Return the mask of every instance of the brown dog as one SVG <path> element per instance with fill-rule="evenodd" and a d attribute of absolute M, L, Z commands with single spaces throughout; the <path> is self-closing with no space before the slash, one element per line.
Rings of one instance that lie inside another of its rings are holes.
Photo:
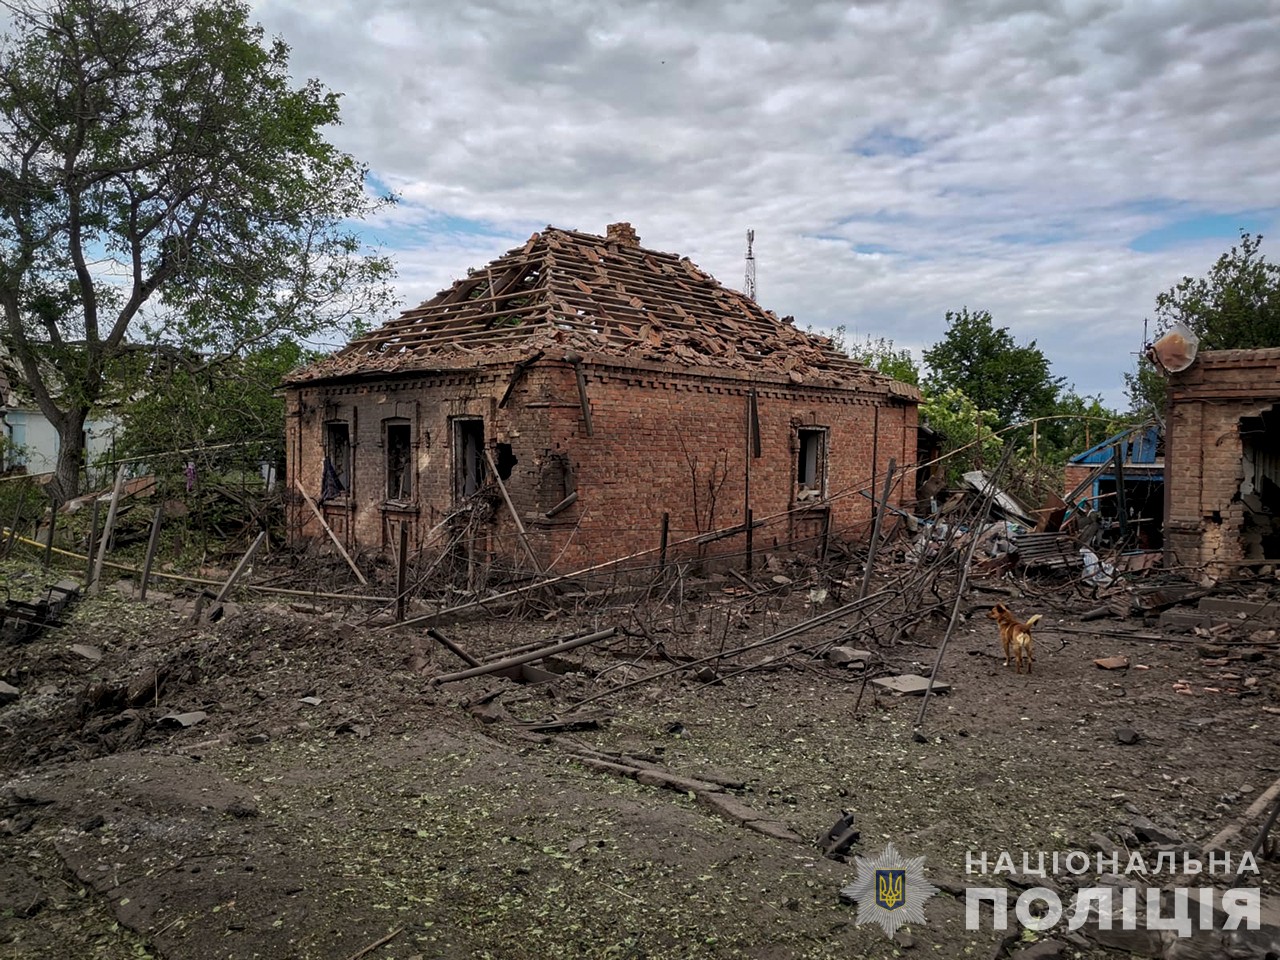
<path fill-rule="evenodd" d="M 1020 622 L 1003 603 L 996 603 L 987 616 L 999 624 L 1001 642 L 1005 658 L 1005 666 L 1009 666 L 1011 651 L 1015 661 L 1017 673 L 1021 673 L 1025 655 L 1028 675 L 1032 669 L 1034 645 L 1031 629 L 1043 616 L 1039 614 L 1034 615 L 1025 622 Z"/>

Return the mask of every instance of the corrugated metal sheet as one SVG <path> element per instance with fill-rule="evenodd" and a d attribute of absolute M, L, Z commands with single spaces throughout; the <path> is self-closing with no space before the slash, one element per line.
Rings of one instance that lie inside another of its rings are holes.
<path fill-rule="evenodd" d="M 1081 565 L 1079 546 L 1073 538 L 1064 533 L 1027 533 L 1018 537 L 1015 542 L 1015 550 L 1018 562 L 1027 567 L 1060 567 Z"/>

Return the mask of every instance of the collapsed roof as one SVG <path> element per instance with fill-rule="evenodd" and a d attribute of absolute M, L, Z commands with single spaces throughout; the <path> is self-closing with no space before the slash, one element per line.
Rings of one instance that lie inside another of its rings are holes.
<path fill-rule="evenodd" d="M 526 242 L 389 323 L 358 338 L 337 353 L 288 377 L 290 383 L 395 373 L 456 369 L 498 359 L 497 354 L 517 356 L 559 347 L 587 358 L 655 362 L 688 367 L 746 371 L 767 379 L 867 389 L 917 401 L 918 391 L 844 356 L 828 338 L 801 332 L 789 317 L 780 319 L 740 292 L 724 287 L 686 258 L 642 248 L 629 223 L 610 224 L 604 237 L 549 226 Z"/>

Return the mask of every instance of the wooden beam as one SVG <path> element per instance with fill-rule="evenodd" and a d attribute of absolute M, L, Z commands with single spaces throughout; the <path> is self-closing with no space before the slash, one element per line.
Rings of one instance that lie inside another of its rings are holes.
<path fill-rule="evenodd" d="M 100 580 L 107 550 L 114 528 L 119 502 L 124 484 L 125 466 L 121 465 L 118 469 L 107 516 L 98 546 L 98 552 L 94 563 L 92 576 L 88 591 L 91 596 L 97 596 L 101 590 Z"/>
<path fill-rule="evenodd" d="M 550 656 L 569 651 L 588 644 L 611 638 L 617 634 L 617 628 L 614 627 L 576 638 L 548 647 L 538 649 L 531 652 L 476 666 L 469 669 L 437 677 L 432 680 L 433 685 L 447 683 L 491 673 L 512 667 L 520 666 Z"/>
<path fill-rule="evenodd" d="M 336 535 L 325 520 L 319 508 L 301 487 L 301 482 L 295 479 L 295 488 L 311 509 L 323 529 L 327 534 L 362 585 L 366 585 L 369 583 Z"/>
<path fill-rule="evenodd" d="M 498 486 L 504 501 L 516 527 L 520 542 L 535 570 L 540 574 L 544 572 L 529 542 L 525 529 L 513 504 L 506 487 L 499 474 L 495 463 L 489 450 L 486 446 L 483 451 L 488 466 L 494 479 Z"/>
<path fill-rule="evenodd" d="M 221 603 L 226 599 L 262 544 L 268 538 L 265 530 L 260 532 L 241 559 L 231 574 L 222 586 L 215 598 L 215 603 Z"/>
<path fill-rule="evenodd" d="M 450 639 L 434 628 L 428 628 L 426 632 L 427 636 L 439 643 L 473 668 L 481 665 L 480 661 L 474 657 Z"/>
<path fill-rule="evenodd" d="M 576 376 L 580 402 L 582 410 L 586 436 L 593 436 L 593 425 L 584 372 L 580 359 L 573 364 Z"/>
<path fill-rule="evenodd" d="M 873 571 L 878 546 L 881 524 L 893 484 L 893 479 L 896 468 L 896 462 L 895 458 L 890 458 L 884 486 L 879 506 L 874 518 L 866 566 L 859 594 L 859 600 L 867 595 Z"/>
<path fill-rule="evenodd" d="M 157 506 L 154 515 L 145 556 L 138 597 L 139 600 L 145 600 L 151 574 L 152 566 L 157 548 L 164 510 L 163 502 Z"/>
<path fill-rule="evenodd" d="M 46 548 L 44 553 L 43 564 L 44 569 L 48 569 L 51 562 L 58 510 L 58 505 L 55 497 L 51 495 L 50 502 L 50 517 L 47 535 Z"/>
<path fill-rule="evenodd" d="M 395 621 L 400 623 L 405 618 L 407 598 L 406 594 L 408 539 L 408 523 L 402 519 L 399 525 L 399 538 L 397 560 L 396 603 Z"/>
<path fill-rule="evenodd" d="M 85 583 L 86 589 L 92 581 L 92 576 L 94 564 L 94 557 L 97 543 L 100 500 L 95 496 L 92 506 L 91 523 L 86 554 L 87 560 L 85 576 Z M 15 520 L 15 534 L 17 524 Z M 12 543 L 12 535 L 9 542 Z"/>
<path fill-rule="evenodd" d="M 544 356 L 544 351 L 539 350 L 529 357 L 516 363 L 504 392 L 498 403 L 498 408 L 501 409 L 505 407 L 515 386 L 522 377 L 529 367 Z"/>

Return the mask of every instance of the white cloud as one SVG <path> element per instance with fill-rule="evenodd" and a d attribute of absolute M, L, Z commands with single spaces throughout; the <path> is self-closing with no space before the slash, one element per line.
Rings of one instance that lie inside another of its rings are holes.
<path fill-rule="evenodd" d="M 1038 340 L 1060 375 L 1115 402 L 1156 295 L 1186 273 L 1203 273 L 1232 240 L 1218 235 L 1143 254 L 1129 245 L 1147 231 L 1202 214 L 1244 214 L 1272 206 L 1280 192 L 1280 124 L 1274 104 L 1280 15 L 1270 0 L 1117 4 L 1106 0 L 793 3 L 786 0 L 610 2 L 587 0 L 428 2 L 401 0 L 260 0 L 254 14 L 292 45 L 294 70 L 343 92 L 344 124 L 333 137 L 405 198 L 376 228 L 393 240 L 406 301 L 419 300 L 549 223 L 598 233 L 614 220 L 631 220 L 647 245 L 688 255 L 731 286 L 742 282 L 745 229 L 755 228 L 761 301 L 804 325 L 837 325 L 921 346 L 940 338 L 947 309 L 987 309 L 1021 341 Z M 475 236 L 459 229 L 457 220 L 484 222 L 499 236 Z M 1275 220 L 1274 207 L 1248 221 L 1266 228 Z"/>

